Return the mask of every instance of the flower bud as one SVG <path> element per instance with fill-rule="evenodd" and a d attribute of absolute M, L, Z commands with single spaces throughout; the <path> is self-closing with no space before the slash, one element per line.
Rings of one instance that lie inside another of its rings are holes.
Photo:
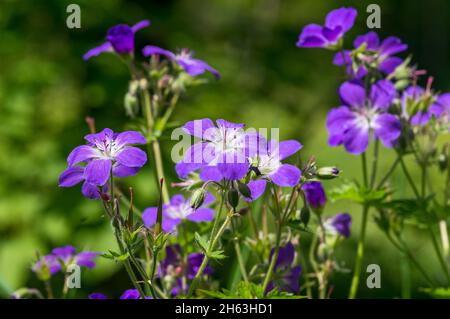
<path fill-rule="evenodd" d="M 238 206 L 239 202 L 239 194 L 237 190 L 233 188 L 229 190 L 227 194 L 228 203 L 229 203 L 231 207 L 235 208 Z"/>
<path fill-rule="evenodd" d="M 308 224 L 310 219 L 310 209 L 306 206 L 305 206 L 301 209 L 300 214 L 300 221 L 304 224 L 305 228 Z"/>
<path fill-rule="evenodd" d="M 322 167 L 318 169 L 317 170 L 316 174 L 319 179 L 323 179 L 325 180 L 329 179 L 333 179 L 339 176 L 340 171 L 338 168 L 334 167 Z"/>
<path fill-rule="evenodd" d="M 196 190 L 195 190 L 192 196 L 190 201 L 190 205 L 193 209 L 197 209 L 204 203 L 207 193 L 205 189 L 204 188 L 200 188 Z"/>
<path fill-rule="evenodd" d="M 245 184 L 239 181 L 237 182 L 238 186 L 238 189 L 241 194 L 245 197 L 247 198 L 251 198 L 251 191 L 249 187 Z"/>

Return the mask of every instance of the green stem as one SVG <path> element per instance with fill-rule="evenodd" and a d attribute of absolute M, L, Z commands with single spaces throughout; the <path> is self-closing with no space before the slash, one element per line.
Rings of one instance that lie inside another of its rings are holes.
<path fill-rule="evenodd" d="M 408 258 L 407 258 L 406 254 L 402 253 L 401 256 L 401 278 L 402 276 L 401 285 L 401 290 L 402 298 L 405 299 L 410 299 L 411 297 L 411 272 Z"/>
<path fill-rule="evenodd" d="M 364 185 L 367 189 L 368 185 L 368 177 L 367 166 L 366 153 L 364 152 L 361 157 L 362 161 L 362 164 L 363 176 Z"/>
<path fill-rule="evenodd" d="M 403 157 L 403 156 L 399 154 L 398 157 L 403 171 L 417 199 L 420 199 L 421 197 L 410 174 L 404 162 Z"/>
<path fill-rule="evenodd" d="M 238 240 L 235 240 L 234 242 L 234 246 L 240 269 L 240 272 L 245 282 L 247 283 L 249 282 L 248 277 L 245 266 L 240 249 Z"/>
<path fill-rule="evenodd" d="M 47 294 L 47 298 L 50 299 L 54 299 L 53 291 L 52 288 L 50 280 L 46 280 L 44 283 Z"/>
<path fill-rule="evenodd" d="M 149 94 L 147 90 L 142 90 L 142 97 L 144 106 L 144 110 L 146 119 L 147 131 L 147 135 L 151 137 L 151 151 L 148 147 L 148 152 L 153 154 L 153 162 L 154 168 L 156 172 L 156 180 L 157 186 L 159 189 L 161 179 L 165 180 L 162 187 L 162 192 L 164 204 L 170 202 L 170 198 L 167 186 L 167 182 L 164 175 L 164 168 L 163 166 L 161 150 L 159 142 L 155 136 L 153 136 L 154 119 L 151 107 L 151 103 Z"/>
<path fill-rule="evenodd" d="M 186 298 L 190 298 L 195 290 L 197 286 L 205 268 L 209 260 L 209 256 L 212 251 L 213 251 L 218 240 L 228 225 L 231 219 L 231 213 L 229 213 L 226 218 L 224 222 L 218 231 L 213 240 L 210 244 L 208 250 L 204 256 L 202 263 L 199 268 L 189 288 Z"/>
<path fill-rule="evenodd" d="M 373 161 L 372 164 L 372 171 L 370 183 L 370 187 L 373 188 L 376 180 L 377 169 L 378 165 L 379 144 L 379 139 L 376 139 L 374 147 Z"/>
<path fill-rule="evenodd" d="M 448 267 L 442 254 L 441 248 L 440 248 L 437 240 L 434 234 L 432 225 L 431 220 L 427 219 L 428 223 L 427 227 L 432 243 L 434 249 L 447 280 L 448 284 L 450 284 L 450 275 Z M 416 196 L 417 200 L 423 201 L 426 191 L 426 187 L 423 186 L 425 178 L 422 178 L 422 192 L 423 196 L 420 195 L 417 189 L 400 154 L 400 162 L 405 175 Z M 426 168 L 422 167 L 425 165 L 421 165 L 422 169 L 422 177 L 426 177 Z"/>
<path fill-rule="evenodd" d="M 399 158 L 396 158 L 396 159 L 393 164 L 390 168 L 386 175 L 384 176 L 377 186 L 376 189 L 380 189 L 392 174 L 397 166 L 399 162 Z"/>
<path fill-rule="evenodd" d="M 366 233 L 367 224 L 369 208 L 366 204 L 363 207 L 361 230 L 360 235 L 358 243 L 357 254 L 355 262 L 355 266 L 349 295 L 349 299 L 354 299 L 356 296 L 358 290 L 360 277 L 362 270 L 362 266 L 364 254 L 365 237 Z"/>
<path fill-rule="evenodd" d="M 274 271 L 274 267 L 279 253 L 281 240 L 282 220 L 282 212 L 278 197 L 276 188 L 275 188 L 274 184 L 272 184 L 272 188 L 274 200 L 276 205 L 277 215 L 276 213 L 277 221 L 277 229 L 275 247 L 274 252 L 272 256 L 268 271 L 265 278 L 263 285 L 263 292 L 265 295 L 267 287 L 272 277 Z"/>

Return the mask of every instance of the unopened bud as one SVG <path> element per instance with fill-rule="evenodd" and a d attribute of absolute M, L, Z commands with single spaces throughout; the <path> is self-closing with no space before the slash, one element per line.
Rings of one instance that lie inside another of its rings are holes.
<path fill-rule="evenodd" d="M 245 184 L 239 181 L 237 182 L 238 186 L 238 189 L 241 194 L 245 197 L 247 198 L 251 198 L 251 191 L 249 187 Z"/>
<path fill-rule="evenodd" d="M 190 205 L 193 209 L 197 209 L 204 203 L 207 193 L 205 189 L 204 188 L 200 188 L 196 190 L 195 190 L 192 196 L 190 201 Z"/>
<path fill-rule="evenodd" d="M 308 224 L 310 219 L 310 209 L 306 206 L 305 206 L 301 209 L 300 214 L 300 221 L 304 224 L 305 228 Z"/>
<path fill-rule="evenodd" d="M 231 207 L 235 208 L 238 206 L 239 202 L 239 194 L 237 190 L 233 188 L 229 190 L 227 194 L 228 203 L 229 203 Z"/>
<path fill-rule="evenodd" d="M 333 179 L 339 176 L 340 171 L 338 168 L 334 167 L 320 167 L 316 172 L 317 177 L 320 179 L 325 179 L 323 180 L 329 179 Z"/>

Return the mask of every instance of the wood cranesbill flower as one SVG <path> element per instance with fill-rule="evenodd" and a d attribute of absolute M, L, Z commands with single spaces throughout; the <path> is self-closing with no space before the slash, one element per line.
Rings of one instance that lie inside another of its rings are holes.
<path fill-rule="evenodd" d="M 307 202 L 310 207 L 315 210 L 321 210 L 325 205 L 326 201 L 326 197 L 325 192 L 321 183 L 322 182 L 316 181 L 310 181 L 308 182 L 307 182 L 302 185 L 302 189 L 305 195 L 306 199 Z"/>
<path fill-rule="evenodd" d="M 420 126 L 426 125 L 432 118 L 439 118 L 448 114 L 450 114 L 450 93 L 446 93 L 438 95 L 432 93 L 430 89 L 426 90 L 419 86 L 415 85 L 409 87 L 403 91 L 401 99 L 402 115 L 405 119 L 409 120 L 410 124 Z"/>
<path fill-rule="evenodd" d="M 356 9 L 349 7 L 350 8 L 342 7 L 343 8 L 336 9 L 328 13 L 325 20 L 325 25 L 323 26 L 316 24 L 310 24 L 304 27 L 300 35 L 296 46 L 302 48 L 333 48 L 338 46 L 339 42 L 347 31 L 351 29 L 355 21 L 357 14 Z"/>
<path fill-rule="evenodd" d="M 269 283 L 267 287 L 266 292 L 270 291 L 276 287 L 281 291 L 289 292 L 294 293 L 298 293 L 299 289 L 299 279 L 302 271 L 302 267 L 300 265 L 296 266 L 292 266 L 295 258 L 295 249 L 292 243 L 288 242 L 285 247 L 280 247 L 278 255 L 275 264 L 274 269 L 273 280 Z M 271 261 L 275 249 L 272 249 L 270 256 Z"/>
<path fill-rule="evenodd" d="M 192 136 L 200 138 L 203 141 L 193 144 L 186 152 L 183 159 L 176 166 L 177 174 L 184 179 L 194 170 L 200 170 L 199 176 L 204 181 L 238 180 L 244 177 L 248 171 L 249 167 L 249 163 L 248 158 L 257 154 L 261 148 L 261 144 L 262 138 L 255 132 L 246 132 L 243 124 L 232 123 L 222 119 L 216 121 L 217 127 L 211 119 L 202 119 L 188 122 L 183 126 L 183 130 Z"/>
<path fill-rule="evenodd" d="M 145 152 L 138 148 L 130 145 L 147 143 L 146 139 L 140 133 L 133 131 L 127 131 L 120 133 L 115 133 L 110 129 L 106 128 L 100 133 L 86 135 L 85 138 L 88 144 L 76 147 L 69 155 L 67 159 L 69 168 L 60 175 L 59 182 L 59 187 L 70 187 L 84 181 L 82 191 L 85 196 L 89 198 L 99 198 L 99 192 L 96 186 L 104 186 L 110 177 L 111 171 L 114 176 L 123 177 L 134 175 L 147 162 L 147 156 Z M 82 167 L 80 164 L 86 164 Z"/>
<path fill-rule="evenodd" d="M 206 206 L 214 201 L 214 197 L 209 193 L 208 193 L 202 205 L 196 209 L 192 208 L 189 198 L 185 199 L 183 195 L 179 194 L 173 196 L 169 203 L 163 205 L 163 212 L 162 227 L 164 231 L 169 232 L 173 231 L 176 226 L 184 220 L 188 220 L 194 222 L 207 222 L 213 220 L 214 216 L 214 210 Z M 151 207 L 144 210 L 142 217 L 145 226 L 149 228 L 156 223 L 158 207 Z"/>
<path fill-rule="evenodd" d="M 76 250 L 73 246 L 67 245 L 68 246 L 58 247 L 53 249 L 51 253 L 40 258 L 32 267 L 32 271 L 38 274 L 42 278 L 48 278 L 66 268 L 72 264 L 76 264 L 83 267 L 89 268 L 93 268 L 96 266 L 95 259 L 99 254 L 98 252 L 87 251 L 83 251 L 77 254 Z"/>
<path fill-rule="evenodd" d="M 149 26 L 151 22 L 148 20 L 143 20 L 130 27 L 128 24 L 119 24 L 108 29 L 106 37 L 106 42 L 97 47 L 93 48 L 86 53 L 83 57 L 84 60 L 87 60 L 102 53 L 110 52 L 114 52 L 120 55 L 124 55 L 128 54 L 132 55 L 134 52 L 134 36 L 136 32 L 140 30 Z"/>
<path fill-rule="evenodd" d="M 336 53 L 332 64 L 339 66 L 346 66 L 347 73 L 353 77 L 359 79 L 363 77 L 367 74 L 369 69 L 374 69 L 388 75 L 395 71 L 395 69 L 403 63 L 403 59 L 394 55 L 404 51 L 408 48 L 407 44 L 402 43 L 400 39 L 394 36 L 388 37 L 381 42 L 377 33 L 372 31 L 364 35 L 361 35 L 355 38 L 354 43 L 354 51 L 345 50 Z"/>
<path fill-rule="evenodd" d="M 197 59 L 192 57 L 192 52 L 187 49 L 183 49 L 178 53 L 174 53 L 156 46 L 146 45 L 142 51 L 144 56 L 148 57 L 154 55 L 162 55 L 179 65 L 182 68 L 191 76 L 195 77 L 206 72 L 213 74 L 216 79 L 220 78 L 219 72 L 203 60 Z"/>
<path fill-rule="evenodd" d="M 354 154 L 361 154 L 367 149 L 370 137 L 370 130 L 373 130 L 374 139 L 380 139 L 385 147 L 391 148 L 399 137 L 401 133 L 401 126 L 400 121 L 397 116 L 388 113 L 389 106 L 391 106 L 396 95 L 396 91 L 394 85 L 390 82 L 386 80 L 380 80 L 371 86 L 368 96 L 366 96 L 365 88 L 358 82 L 346 82 L 342 84 L 339 90 L 339 94 L 344 105 L 333 109 L 328 113 L 327 120 L 327 127 L 329 135 L 329 146 L 337 146 L 343 144 L 347 152 Z"/>
<path fill-rule="evenodd" d="M 295 140 L 289 140 L 278 142 L 274 140 L 271 140 L 264 151 L 260 151 L 255 158 L 252 159 L 251 168 L 259 178 L 248 183 L 249 188 L 252 196 L 251 200 L 255 200 L 262 195 L 265 189 L 267 179 L 277 185 L 283 187 L 294 187 L 299 183 L 301 176 L 301 172 L 299 168 L 290 164 L 284 164 L 281 161 L 291 156 L 297 152 L 302 148 L 302 144 Z"/>
<path fill-rule="evenodd" d="M 139 291 L 136 289 L 126 289 L 119 298 L 120 299 L 141 299 L 141 297 Z M 105 294 L 101 293 L 94 292 L 94 293 L 89 294 L 88 299 L 99 299 L 103 300 L 105 299 L 109 299 Z M 152 297 L 150 296 L 145 296 L 145 299 L 152 299 Z"/>
<path fill-rule="evenodd" d="M 339 213 L 337 214 L 331 218 L 327 219 L 324 224 L 326 231 L 332 234 L 336 234 L 341 235 L 347 238 L 350 236 L 350 235 L 352 220 L 351 216 L 347 213 Z"/>
<path fill-rule="evenodd" d="M 186 265 L 183 261 L 181 253 L 181 248 L 179 244 L 175 244 L 166 246 L 165 253 L 165 257 L 162 261 L 158 270 L 158 276 L 165 282 L 169 284 L 171 295 L 176 296 L 182 293 L 186 293 L 188 288 L 188 283 L 183 288 L 182 276 L 185 275 L 188 280 L 193 280 L 204 258 L 204 255 L 200 253 L 192 253 L 188 255 Z M 211 275 L 214 271 L 208 263 L 203 271 L 203 275 Z"/>

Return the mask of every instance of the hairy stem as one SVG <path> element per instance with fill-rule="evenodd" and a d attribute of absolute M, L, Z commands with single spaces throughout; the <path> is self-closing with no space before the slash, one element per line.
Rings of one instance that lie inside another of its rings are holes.
<path fill-rule="evenodd" d="M 362 272 L 362 266 L 364 254 L 364 250 L 366 230 L 368 217 L 369 207 L 365 204 L 363 207 L 362 221 L 360 234 L 358 242 L 357 254 L 355 262 L 354 272 L 351 284 L 349 295 L 349 299 L 354 299 L 356 296 L 358 290 L 361 272 Z"/>

